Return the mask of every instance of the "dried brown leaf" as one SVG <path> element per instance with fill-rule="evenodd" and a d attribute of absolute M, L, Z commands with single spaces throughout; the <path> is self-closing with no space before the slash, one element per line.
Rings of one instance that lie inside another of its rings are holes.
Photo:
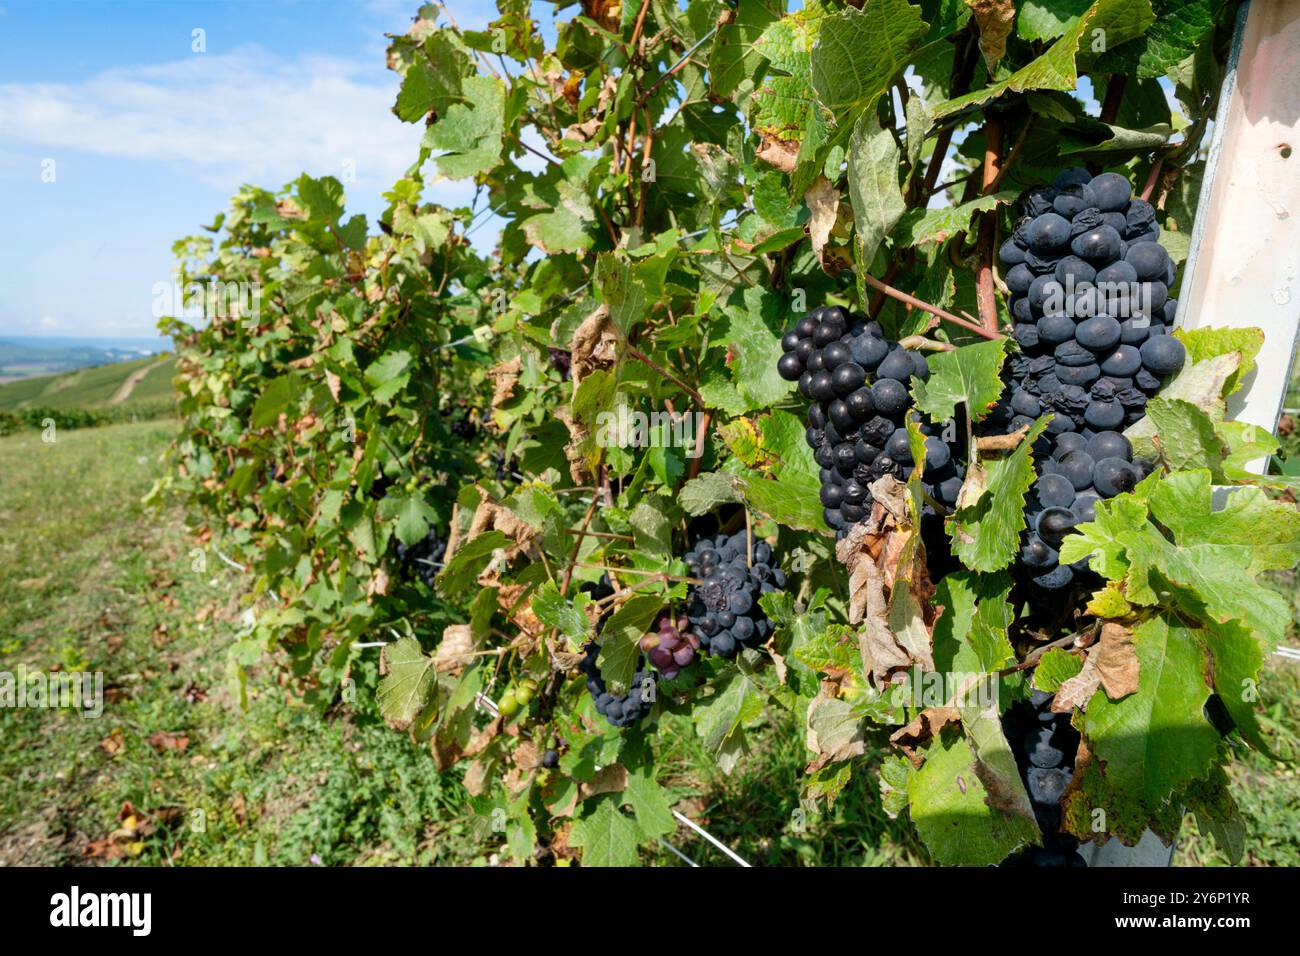
<path fill-rule="evenodd" d="M 475 648 L 470 624 L 448 625 L 444 630 L 442 639 L 434 654 L 435 669 L 440 672 L 458 672 L 473 661 Z"/>
<path fill-rule="evenodd" d="M 506 362 L 501 362 L 489 369 L 487 376 L 493 380 L 493 394 L 491 402 L 491 408 L 498 408 L 510 398 L 517 383 L 522 369 L 521 357 L 517 356 Z"/>
<path fill-rule="evenodd" d="M 762 136 L 762 142 L 755 154 L 757 158 L 783 172 L 792 174 L 796 168 L 799 143 L 782 140 L 764 132 Z"/>
<path fill-rule="evenodd" d="M 584 800 L 592 796 L 605 793 L 615 793 L 625 791 L 628 780 L 628 774 L 625 766 L 616 763 L 599 769 L 590 781 L 580 782 L 579 787 L 579 797 Z"/>
<path fill-rule="evenodd" d="M 583 379 L 597 369 L 607 369 L 613 366 L 617 357 L 617 335 L 611 320 L 608 306 L 602 303 L 575 329 L 569 345 L 571 356 L 571 378 L 575 392 Z"/>
<path fill-rule="evenodd" d="M 1006 41 L 1011 32 L 1015 14 L 1014 0 L 964 0 L 971 9 L 979 29 L 979 46 L 990 73 L 1006 52 Z"/>
<path fill-rule="evenodd" d="M 836 223 L 840 202 L 840 193 L 825 176 L 819 176 L 805 193 L 805 202 L 811 212 L 808 229 L 813 251 L 821 261 L 832 230 Z"/>
<path fill-rule="evenodd" d="M 925 760 L 921 752 L 931 740 L 939 734 L 943 727 L 949 724 L 960 724 L 961 718 L 957 708 L 944 706 L 925 709 L 908 724 L 893 733 L 890 738 L 891 743 L 900 749 L 918 770 Z"/>

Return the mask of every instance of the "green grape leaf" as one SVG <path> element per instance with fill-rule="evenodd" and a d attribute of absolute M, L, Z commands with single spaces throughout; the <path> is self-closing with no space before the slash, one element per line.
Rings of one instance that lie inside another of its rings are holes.
<path fill-rule="evenodd" d="M 762 418 L 758 433 L 746 419 L 720 429 L 735 454 L 752 468 L 761 468 L 773 476 L 767 479 L 757 471 L 747 471 L 737 477 L 737 486 L 745 501 L 755 510 L 788 527 L 811 531 L 827 531 L 819 498 L 820 488 L 819 469 L 804 438 L 804 426 L 794 414 L 781 410 L 777 410 Z"/>
<path fill-rule="evenodd" d="M 1144 35 L 1099 57 L 1095 67 L 1098 72 L 1116 73 L 1141 78 L 1161 78 L 1194 53 L 1213 29 L 1216 10 L 1221 6 L 1214 0 L 1150 0 L 1156 18 Z"/>
<path fill-rule="evenodd" d="M 569 844 L 583 850 L 582 859 L 583 866 L 614 867 L 635 866 L 639 863 L 637 849 L 643 835 L 636 822 L 620 811 L 618 797 L 606 794 L 596 797 L 597 803 L 593 812 L 575 821 L 569 833 Z"/>
<path fill-rule="evenodd" d="M 458 102 L 449 106 L 440 120 L 427 130 L 424 139 L 425 146 L 445 152 L 434 159 L 440 173 L 450 179 L 460 179 L 474 177 L 495 167 L 500 161 L 504 131 L 505 87 L 502 81 L 494 77 L 470 76 L 463 81 L 466 102 Z"/>
<path fill-rule="evenodd" d="M 687 514 L 697 516 L 704 514 L 723 504 L 739 502 L 739 497 L 734 476 L 719 472 L 703 472 L 683 485 L 678 497 L 678 503 Z"/>
<path fill-rule="evenodd" d="M 1195 781 L 1188 789 L 1185 798 L 1188 807 L 1195 813 L 1198 827 L 1204 833 L 1211 835 L 1220 849 L 1234 866 L 1239 864 L 1244 854 L 1247 829 L 1247 823 L 1230 791 L 1228 778 L 1222 768 L 1215 768 L 1205 781 Z"/>
<path fill-rule="evenodd" d="M 731 735 L 737 731 L 748 721 L 755 719 L 762 713 L 764 697 L 750 676 L 737 669 L 730 672 L 715 683 L 713 696 L 695 702 L 690 714 L 698 735 L 702 738 L 705 748 L 711 752 L 717 751 Z"/>
<path fill-rule="evenodd" d="M 734 21 L 719 27 L 709 55 L 709 78 L 711 93 L 725 97 L 736 91 L 744 81 L 753 77 L 765 62 L 765 56 L 754 46 L 770 24 L 780 19 L 785 12 L 784 0 L 759 0 L 739 6 Z"/>
<path fill-rule="evenodd" d="M 316 179 L 304 174 L 296 182 L 298 198 L 308 214 L 311 221 L 317 221 L 332 225 L 336 224 L 344 209 L 342 184 L 336 178 L 329 176 Z"/>
<path fill-rule="evenodd" d="M 249 423 L 252 428 L 260 428 L 275 424 L 282 412 L 286 412 L 290 406 L 302 396 L 303 383 L 293 375 L 284 375 L 269 380 L 254 405 L 250 413 Z"/>
<path fill-rule="evenodd" d="M 462 82 L 469 65 L 469 55 L 458 46 L 450 31 L 435 31 L 428 36 L 421 48 L 421 53 L 405 72 L 393 111 L 404 122 L 421 122 L 429 112 L 439 115 L 454 103 L 462 100 Z"/>
<path fill-rule="evenodd" d="M 1015 655 L 1006 634 L 1014 616 L 1009 599 L 1012 581 L 1005 572 L 987 575 L 964 571 L 946 574 L 938 583 L 932 604 L 943 609 L 935 624 L 933 635 L 933 654 L 936 671 L 940 673 L 986 673 L 996 671 L 1014 662 Z"/>
<path fill-rule="evenodd" d="M 768 135 L 786 142 L 797 142 L 803 139 L 810 115 L 816 108 L 816 96 L 810 82 L 811 52 L 815 45 L 821 26 L 827 20 L 827 9 L 817 0 L 812 0 L 800 9 L 793 11 L 768 25 L 755 44 L 755 50 L 767 58 L 770 68 L 754 92 L 753 128 L 761 135 Z"/>
<path fill-rule="evenodd" d="M 913 378 L 912 393 L 917 409 L 935 421 L 945 421 L 953 417 L 958 404 L 965 404 L 974 422 L 982 420 L 998 399 L 1003 389 L 1000 373 L 1009 344 L 1005 338 L 962 346 L 951 351 L 928 355 L 930 377 L 928 381 Z"/>
<path fill-rule="evenodd" d="M 1121 495 L 1108 501 L 1097 501 L 1094 521 L 1078 525 L 1062 542 L 1059 552 L 1060 561 L 1070 564 L 1089 556 L 1091 569 L 1114 581 L 1122 580 L 1130 568 L 1126 557 L 1124 539 L 1127 534 L 1140 532 L 1146 527 L 1148 511 L 1145 503 L 1131 495 Z"/>
<path fill-rule="evenodd" d="M 1158 396 L 1149 401 L 1146 408 L 1146 417 L 1153 429 L 1151 440 L 1156 446 L 1161 457 L 1172 470 L 1195 469 L 1210 469 L 1217 475 L 1222 475 L 1222 461 L 1226 457 L 1227 449 L 1208 415 L 1190 402 Z"/>
<path fill-rule="evenodd" d="M 1175 800 L 1153 803 L 1143 798 L 1142 792 L 1119 784 L 1094 756 L 1085 766 L 1075 768 L 1075 783 L 1062 801 L 1062 829 L 1084 841 L 1097 840 L 1104 842 L 1111 837 L 1117 838 L 1125 845 L 1134 846 L 1149 829 L 1166 844 L 1172 843 L 1181 828 L 1183 813 L 1181 805 Z M 1095 830 L 1099 812 L 1104 814 L 1104 832 L 1099 835 Z"/>
<path fill-rule="evenodd" d="M 904 0 L 872 0 L 859 10 L 849 10 L 824 20 L 811 56 L 811 82 L 822 104 L 840 117 L 854 109 L 874 114 L 873 105 L 907 64 L 909 54 L 926 31 L 920 9 Z"/>
<path fill-rule="evenodd" d="M 877 250 L 907 208 L 898 183 L 900 153 L 892 132 L 881 127 L 873 110 L 862 115 L 854 126 L 849 144 L 848 177 L 849 192 L 854 216 L 855 254 L 859 271 L 869 271 Z"/>
<path fill-rule="evenodd" d="M 405 730 L 432 701 L 437 681 L 433 658 L 424 654 L 416 638 L 405 637 L 383 647 L 381 657 L 382 669 L 386 672 L 377 689 L 376 696 L 381 715 L 389 725 L 399 730 Z"/>
<path fill-rule="evenodd" d="M 1205 776 L 1217 760 L 1219 735 L 1204 714 L 1204 705 L 1211 691 L 1205 679 L 1206 655 L 1191 629 L 1174 616 L 1161 614 L 1139 625 L 1133 632 L 1134 645 L 1140 664 L 1139 691 L 1114 702 L 1103 692 L 1095 693 L 1087 705 L 1082 725 L 1097 758 L 1104 762 L 1107 778 L 1116 789 L 1132 791 L 1148 803 L 1159 804 L 1191 780 Z"/>
<path fill-rule="evenodd" d="M 1185 401 L 1203 410 L 1212 422 L 1222 421 L 1226 413 L 1226 404 L 1223 397 L 1227 382 L 1240 367 L 1241 353 L 1230 352 L 1199 361 L 1186 363 L 1180 373 L 1163 388 L 1155 401 Z M 1153 459 L 1158 457 L 1151 438 L 1156 434 L 1156 425 L 1148 415 L 1125 430 L 1124 434 L 1133 445 L 1135 456 Z"/>
<path fill-rule="evenodd" d="M 542 623 L 555 628 L 562 634 L 581 646 L 590 638 L 592 628 L 589 620 L 581 608 L 586 602 L 587 596 L 580 592 L 576 599 L 577 605 L 562 596 L 553 581 L 546 581 L 533 596 L 531 605 L 534 613 Z"/>
<path fill-rule="evenodd" d="M 915 770 L 907 758 L 897 754 L 885 755 L 881 763 L 878 778 L 882 809 L 891 819 L 895 819 L 903 811 L 907 809 L 908 805 L 910 783 Z"/>
<path fill-rule="evenodd" d="M 1025 437 L 1009 456 L 987 464 L 987 478 L 983 492 L 975 501 L 961 506 L 947 521 L 947 529 L 956 553 L 966 567 L 976 571 L 996 571 L 1008 566 L 1020 548 L 1020 533 L 1024 526 L 1024 496 L 1036 478 L 1032 453 L 1033 442 L 1047 426 L 1048 420 L 1045 415 L 1030 427 Z"/>
<path fill-rule="evenodd" d="M 936 860 L 945 865 L 986 866 L 996 864 L 1021 847 L 1041 840 L 1036 823 L 1017 813 L 1008 813 L 990 806 L 987 800 L 989 795 L 977 771 L 975 754 L 965 736 L 946 730 L 925 750 L 925 763 L 908 779 L 908 806 L 919 835 Z"/>
<path fill-rule="evenodd" d="M 1236 488 L 1226 494 L 1221 509 L 1214 510 L 1212 478 L 1210 471 L 1204 469 L 1170 474 L 1162 479 L 1148 497 L 1151 515 L 1174 535 L 1175 544 L 1187 544 L 1220 542 L 1248 544 L 1251 554 L 1248 570 L 1289 569 L 1300 563 L 1300 510 L 1288 503 L 1270 499 L 1262 489 L 1254 487 Z"/>
<path fill-rule="evenodd" d="M 1088 55 L 1097 38 L 1104 37 L 1107 48 L 1112 49 L 1141 35 L 1155 21 L 1149 0 L 1098 0 L 1082 14 L 1049 49 L 1036 59 L 1004 79 L 937 105 L 934 109 L 935 118 L 939 119 L 984 103 L 1009 91 L 1020 92 L 1033 89 L 1073 91 L 1078 81 L 1078 58 Z"/>
<path fill-rule="evenodd" d="M 424 498 L 423 494 L 415 493 L 401 499 L 396 521 L 395 531 L 400 541 L 408 546 L 413 545 L 424 539 L 430 526 L 437 521 L 437 514 Z"/>
<path fill-rule="evenodd" d="M 645 499 L 637 503 L 628 516 L 628 521 L 634 536 L 634 547 L 640 552 L 670 557 L 673 549 L 671 540 L 672 530 L 670 519 L 662 510 L 666 505 L 664 499 Z"/>
<path fill-rule="evenodd" d="M 370 396 L 379 404 L 388 405 L 396 394 L 406 387 L 410 375 L 409 368 L 413 359 L 408 351 L 401 350 L 387 352 L 365 369 L 365 381 L 374 388 Z"/>
<path fill-rule="evenodd" d="M 1052 39 L 1065 33 L 1070 27 L 1091 5 L 1092 0 L 1026 0 L 1019 9 L 1016 26 L 1018 37 L 1030 41 Z"/>
<path fill-rule="evenodd" d="M 819 498 L 820 482 L 798 473 L 788 475 L 780 472 L 775 479 L 765 479 L 752 473 L 740 479 L 743 497 L 752 509 L 792 529 L 808 531 L 828 531 Z"/>
<path fill-rule="evenodd" d="M 1240 354 L 1240 364 L 1226 379 L 1223 395 L 1230 395 L 1241 388 L 1243 380 L 1255 368 L 1255 360 L 1264 343 L 1264 332 L 1256 327 L 1237 328 L 1225 327 L 1203 327 L 1194 329 L 1175 329 L 1173 335 L 1183 343 L 1187 350 L 1188 363 L 1199 363 L 1218 356 L 1233 353 Z"/>
<path fill-rule="evenodd" d="M 1061 648 L 1052 648 L 1041 657 L 1034 669 L 1032 683 L 1034 688 L 1054 694 L 1062 683 L 1076 676 L 1082 668 L 1083 664 L 1077 656 Z"/>
<path fill-rule="evenodd" d="M 899 220 L 893 231 L 894 240 L 907 247 L 922 245 L 926 243 L 942 243 L 959 234 L 969 231 L 972 219 L 977 213 L 985 212 L 1015 201 L 1020 193 L 1013 191 L 1003 191 L 980 197 L 960 205 L 931 209 L 916 209 L 906 212 Z"/>
<path fill-rule="evenodd" d="M 438 588 L 443 595 L 450 597 L 465 592 L 472 587 L 475 580 L 492 559 L 493 551 L 509 546 L 510 540 L 502 531 L 492 530 L 479 535 L 459 547 L 437 577 Z"/>
<path fill-rule="evenodd" d="M 1244 626 L 1234 621 L 1223 622 L 1202 618 L 1202 626 L 1197 633 L 1212 658 L 1212 677 L 1215 690 L 1241 736 L 1252 746 L 1263 753 L 1273 756 L 1273 751 L 1264 735 L 1258 719 L 1257 709 L 1262 702 L 1258 688 L 1260 670 L 1266 655 L 1273 650 L 1273 645 L 1259 639 Z M 1183 603 L 1196 610 L 1196 604 L 1185 599 Z"/>
<path fill-rule="evenodd" d="M 746 399 L 745 411 L 767 408 L 786 399 L 794 388 L 793 383 L 782 379 L 777 370 L 777 362 L 783 354 L 779 333 L 772 329 L 780 309 L 779 301 L 774 294 L 755 288 L 747 288 L 743 294 L 744 308 L 729 308 L 726 312 L 726 323 L 718 335 L 734 357 L 730 362 L 734 382 L 740 395 Z"/>
<path fill-rule="evenodd" d="M 619 335 L 626 339 L 636 324 L 645 317 L 648 301 L 647 290 L 635 267 L 627 259 L 616 253 L 603 253 L 598 257 L 594 277 L 601 290 L 601 297 L 610 310 L 610 320 Z"/>
<path fill-rule="evenodd" d="M 1058 148 L 1062 156 L 1084 156 L 1093 154 L 1138 153 L 1149 152 L 1165 145 L 1175 132 L 1169 121 L 1150 124 L 1142 128 L 1134 128 L 1097 122 L 1091 122 L 1086 125 L 1076 125 L 1073 130 L 1064 130 L 1059 133 L 1060 141 Z M 1118 161 L 1120 157 L 1108 156 L 1109 161 Z"/>
<path fill-rule="evenodd" d="M 635 819 L 643 840 L 665 836 L 674 832 L 678 828 L 673 816 L 669 793 L 654 777 L 652 771 L 646 768 L 639 768 L 629 772 L 627 783 L 622 796 L 632 807 Z"/>

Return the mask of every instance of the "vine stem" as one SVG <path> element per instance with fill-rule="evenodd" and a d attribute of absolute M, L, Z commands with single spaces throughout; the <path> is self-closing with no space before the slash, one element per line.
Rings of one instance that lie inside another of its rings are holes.
<path fill-rule="evenodd" d="M 697 453 L 691 461 L 688 473 L 688 479 L 693 479 L 698 476 L 703 458 L 703 450 L 708 434 L 711 423 L 711 414 L 710 410 L 703 410 L 701 423 L 697 440 L 697 447 L 693 450 Z"/>
<path fill-rule="evenodd" d="M 575 543 L 564 573 L 560 590 L 562 596 L 566 595 L 582 544 L 582 536 Z M 600 499 L 600 494 L 598 490 L 593 496 L 581 525 L 584 530 L 588 528 L 596 509 L 597 504 Z"/>
<path fill-rule="evenodd" d="M 950 97 L 960 96 L 970 84 L 978 57 L 972 55 L 972 36 L 968 29 L 955 53 L 950 79 Z M 937 133 L 930 161 L 926 169 L 921 191 L 922 197 L 926 199 L 935 192 L 935 186 L 957 124 L 947 124 Z"/>
<path fill-rule="evenodd" d="M 1139 198 L 1145 201 L 1149 201 L 1154 191 L 1159 180 L 1164 158 L 1163 156 L 1158 156 L 1153 164 L 1151 171 L 1145 184 L 1140 194 Z"/>
<path fill-rule="evenodd" d="M 598 570 L 620 574 L 637 574 L 666 583 L 671 582 L 681 582 L 700 585 L 707 583 L 703 580 L 694 577 L 671 575 L 664 572 L 655 572 L 626 567 L 615 567 L 604 565 L 582 563 L 575 566 L 590 570 Z"/>
<path fill-rule="evenodd" d="M 997 190 L 1024 144 L 1034 121 L 1034 114 L 1030 114 L 1006 158 L 1003 162 L 993 181 L 986 190 L 986 194 Z"/>
<path fill-rule="evenodd" d="M 978 244 L 979 262 L 976 285 L 976 296 L 981 324 L 986 330 L 996 332 L 998 323 L 993 271 L 993 258 L 997 211 L 991 211 L 984 214 L 980 226 Z M 982 192 L 987 195 L 997 180 L 999 161 L 1002 144 L 1002 124 L 998 117 L 990 115 L 985 126 L 985 147 L 983 163 Z"/>
<path fill-rule="evenodd" d="M 913 307 L 920 309 L 990 340 L 996 340 L 1006 338 L 1002 334 L 985 328 L 916 298 L 874 278 L 869 274 L 863 274 L 864 282 L 871 287 Z"/>
<path fill-rule="evenodd" d="M 638 44 L 643 32 L 644 24 L 650 2 L 650 0 L 643 0 L 634 26 L 634 30 L 630 40 L 628 53 L 631 58 L 638 58 Z"/>
<path fill-rule="evenodd" d="M 631 356 L 674 383 L 687 392 L 698 405 L 705 406 L 704 400 L 697 390 L 657 364 L 638 348 L 628 343 L 627 350 Z"/>
<path fill-rule="evenodd" d="M 633 536 L 607 532 L 600 532 L 587 529 L 565 528 L 566 533 L 581 537 L 585 536 L 630 542 L 636 541 Z"/>
<path fill-rule="evenodd" d="M 1033 667 L 1050 649 L 1066 647 L 1072 645 L 1080 638 L 1085 636 L 1085 632 L 1078 632 L 1035 648 L 1026 655 L 1026 660 L 1014 666 L 998 671 L 997 676 L 1002 677 Z"/>
<path fill-rule="evenodd" d="M 636 103 L 637 108 L 641 108 L 661 85 L 686 65 L 695 52 L 711 39 L 717 31 L 717 26 L 715 25 L 691 47 L 640 96 Z"/>
<path fill-rule="evenodd" d="M 1109 74 L 1106 92 L 1099 118 L 1101 122 L 1110 125 L 1114 123 L 1121 103 L 1127 80 L 1127 76 L 1120 74 Z"/>

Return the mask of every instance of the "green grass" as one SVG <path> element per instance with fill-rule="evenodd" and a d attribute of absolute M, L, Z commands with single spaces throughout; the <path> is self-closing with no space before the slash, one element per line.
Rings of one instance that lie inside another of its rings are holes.
<path fill-rule="evenodd" d="M 197 572 L 180 512 L 152 513 L 138 503 L 157 473 L 170 428 L 148 422 L 63 433 L 49 446 L 31 432 L 0 439 L 0 664 L 0 670 L 101 671 L 109 694 L 102 716 L 92 720 L 69 710 L 0 708 L 0 777 L 0 864 L 142 863 L 155 865 L 468 862 L 479 852 L 468 840 L 470 810 L 456 775 L 437 776 L 426 752 L 382 725 L 371 711 L 344 709 L 328 720 L 297 704 L 279 683 L 274 660 L 252 666 L 246 711 L 228 680 L 227 654 L 241 627 L 246 582 L 209 552 L 207 568 Z M 133 832 L 120 819 L 127 801 L 145 825 Z M 368 701 L 374 666 L 358 677 L 358 701 Z M 167 748 L 158 733 L 189 738 L 185 749 Z"/>
<path fill-rule="evenodd" d="M 48 445 L 34 431 L 0 439 L 0 670 L 101 671 L 110 698 L 97 720 L 50 709 L 0 709 L 0 776 L 0 864 L 138 863 L 151 865 L 482 863 L 498 848 L 475 838 L 474 817 L 457 772 L 438 776 L 426 751 L 382 725 L 372 710 L 373 658 L 356 674 L 358 704 L 322 716 L 300 704 L 280 681 L 278 664 L 267 655 L 250 667 L 245 709 L 229 668 L 230 651 L 243 632 L 249 582 L 207 550 L 200 568 L 179 510 L 148 511 L 139 502 L 157 474 L 172 426 L 157 421 L 64 432 Z M 661 726 L 659 779 L 676 794 L 679 809 L 755 865 L 926 865 L 929 859 L 907 821 L 884 814 L 873 776 L 861 768 L 829 814 L 800 821 L 796 813 L 805 756 L 800 727 L 776 709 L 751 735 L 751 751 L 728 776 L 716 766 L 685 717 L 668 717 Z M 1229 769 L 1233 790 L 1246 818 L 1247 864 L 1300 866 L 1300 814 L 1294 806 L 1297 770 L 1242 752 Z M 1264 723 L 1284 757 L 1300 753 L 1300 666 L 1274 658 L 1263 680 Z M 1189 815 L 1175 858 L 1178 865 L 1224 865 L 1227 861 Z M 682 825 L 668 841 L 701 865 L 734 865 L 723 853 Z M 655 865 L 684 865 L 669 849 L 658 846 L 644 856 Z M 1276 587 L 1298 601 L 1294 575 L 1277 575 Z M 127 803 L 144 826 L 133 831 L 122 820 Z M 183 750 L 164 744 L 185 737 Z"/>
<path fill-rule="evenodd" d="M 170 399 L 173 395 L 171 380 L 175 373 L 173 360 L 151 356 L 124 362 L 86 368 L 62 374 L 24 379 L 0 386 L 0 411 L 11 411 L 27 405 L 38 405 L 64 409 L 101 407 L 107 403 L 130 375 L 142 369 L 150 369 L 122 404 L 128 406 L 156 403 Z"/>

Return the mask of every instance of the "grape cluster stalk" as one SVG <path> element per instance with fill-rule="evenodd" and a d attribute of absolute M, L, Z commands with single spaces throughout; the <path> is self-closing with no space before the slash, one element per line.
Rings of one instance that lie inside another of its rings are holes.
<path fill-rule="evenodd" d="M 1045 414 L 1052 416 L 1037 447 L 1041 473 L 1026 501 L 1027 527 L 1018 564 L 1041 592 L 1060 591 L 1088 570 L 1086 560 L 1061 565 L 1058 550 L 1063 537 L 1077 525 L 1094 519 L 1096 502 L 1129 490 L 1153 470 L 1153 463 L 1134 459 L 1132 446 L 1121 432 L 1144 417 L 1147 402 L 1185 365 L 1184 344 L 1168 333 L 1177 305 L 1167 294 L 1177 275 L 1174 264 L 1161 244 L 1153 206 L 1133 196 L 1128 180 L 1114 172 L 1094 176 L 1080 168 L 1058 174 L 1051 187 L 1033 188 L 1023 200 L 1023 216 L 999 251 L 1016 323 L 1012 334 L 1022 350 L 1007 361 L 1008 381 L 1001 399 L 981 428 L 1012 433 Z"/>
<path fill-rule="evenodd" d="M 905 481 L 915 466 L 905 422 L 911 405 L 908 385 L 913 377 L 926 381 L 931 373 L 924 355 L 886 339 L 878 323 L 833 306 L 815 309 L 799 321 L 782 339 L 784 353 L 778 361 L 778 373 L 788 381 L 797 381 L 800 393 L 811 401 L 807 415 L 806 439 L 820 468 L 820 496 L 825 522 L 841 536 L 869 515 L 874 501 L 868 485 L 887 474 Z M 956 503 L 965 474 L 964 464 L 936 428 L 911 412 L 926 440 L 922 486 L 929 498 L 949 510 Z M 926 513 L 936 513 L 927 502 Z"/>

